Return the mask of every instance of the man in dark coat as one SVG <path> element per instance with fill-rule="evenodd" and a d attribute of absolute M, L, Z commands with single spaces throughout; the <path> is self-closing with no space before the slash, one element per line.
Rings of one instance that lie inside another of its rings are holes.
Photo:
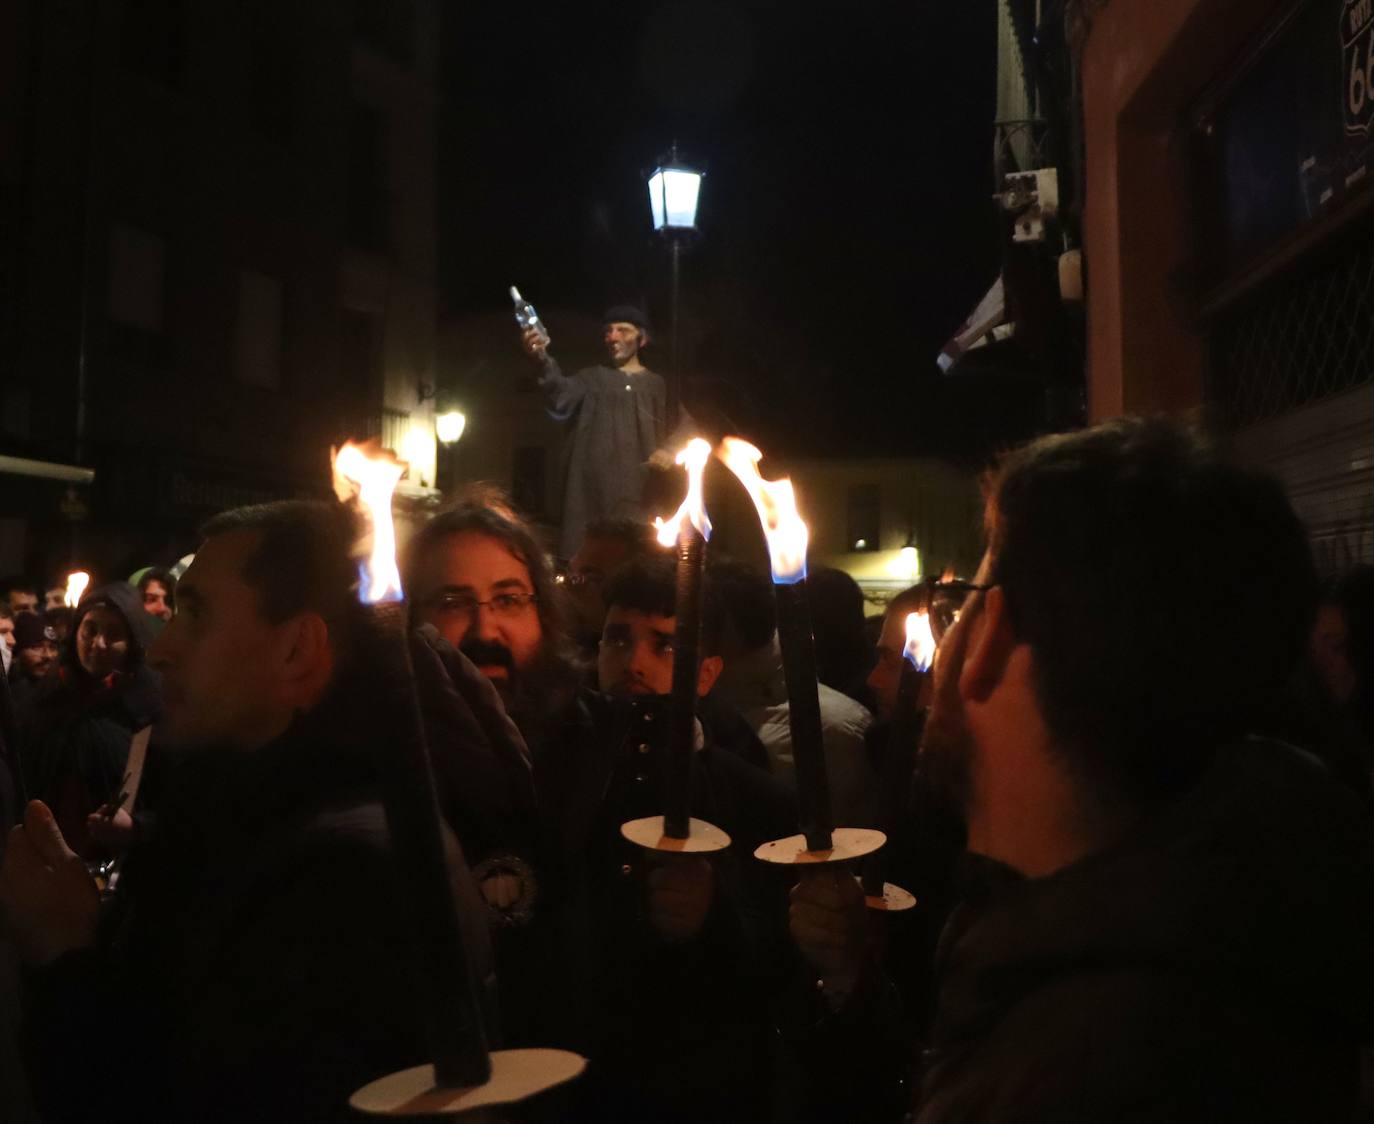
<path fill-rule="evenodd" d="M 1306 535 L 1275 481 L 1235 469 L 1185 430 L 1163 421 L 1124 420 L 1035 443 L 1006 460 L 989 493 L 989 547 L 972 591 L 938 652 L 932 708 L 922 745 L 921 775 L 965 809 L 970 851 L 987 863 L 945 928 L 937 961 L 937 1013 L 921 1081 L 919 1124 L 980 1121 L 1331 1121 L 1352 1119 L 1357 1083 L 1357 1049 L 1374 1028 L 1374 964 L 1367 935 L 1374 930 L 1374 826 L 1360 800 L 1303 750 L 1255 737 L 1306 650 L 1317 590 Z M 1179 549 L 1187 550 L 1188 592 L 1175 589 Z M 824 902 L 805 902 L 813 930 L 825 917 Z M 832 932 L 844 930 L 840 909 L 829 910 Z"/>
<path fill-rule="evenodd" d="M 334 507 L 286 502 L 225 513 L 205 527 L 206 539 L 178 591 L 178 614 L 156 640 L 151 659 L 163 676 L 166 708 L 162 732 L 175 751 L 154 830 L 130 855 L 111 910 L 102 918 L 95 889 L 41 801 L 29 804 L 24 826 L 13 832 L 0 881 L 0 899 L 9 932 L 32 969 L 26 1004 L 26 1031 L 36 1092 L 46 1121 L 323 1121 L 348 1119 L 348 1095 L 379 1075 L 428 1061 L 416 950 L 381 804 L 389 719 L 369 705 L 368 631 L 352 597 L 351 530 Z M 488 997 L 492 986 L 484 920 L 456 843 L 450 836 L 450 869 L 476 990 Z"/>
<path fill-rule="evenodd" d="M 550 417 L 573 426 L 564 457 L 561 557 L 570 559 L 580 546 L 585 528 L 593 521 L 608 517 L 646 518 L 644 498 L 649 468 L 671 469 L 676 446 L 686 439 L 677 419 L 667 417 L 666 387 L 663 378 L 643 365 L 639 354 L 650 338 L 646 315 L 632 306 L 615 306 L 604 313 L 604 340 L 609 362 L 580 370 L 568 377 L 547 350 L 550 341 L 534 328 L 527 329 L 522 341 L 527 353 L 541 363 L 540 385 L 547 395 Z"/>
<path fill-rule="evenodd" d="M 119 794 L 134 734 L 156 721 L 161 708 L 158 679 L 145 660 L 153 636 L 152 617 L 143 611 L 137 590 L 120 581 L 88 593 L 79 605 L 57 669 L 45 678 L 35 700 L 24 737 L 23 760 L 29 795 L 49 805 L 68 844 L 83 857 L 94 857 L 98 845 L 88 837 L 87 817 Z"/>
<path fill-rule="evenodd" d="M 501 933 L 502 998 L 514 1035 L 526 1042 L 575 1048 L 591 1058 L 574 1119 L 758 1120 L 766 1093 L 767 984 L 776 969 L 751 871 L 735 854 L 704 860 L 666 861 L 630 846 L 619 834 L 624 821 L 663 813 L 664 797 L 653 753 L 663 711 L 578 688 L 562 654 L 567 646 L 548 562 L 523 522 L 492 503 L 456 508 L 437 517 L 411 541 L 407 571 L 418 615 L 491 676 L 532 748 L 541 827 L 532 863 L 539 885 L 529 926 Z M 794 810 L 783 788 L 735 755 L 704 746 L 697 762 L 690 812 L 728 831 L 746 856 L 753 845 L 794 830 Z M 482 883 L 489 902 L 504 908 L 529 892 L 491 877 Z"/>

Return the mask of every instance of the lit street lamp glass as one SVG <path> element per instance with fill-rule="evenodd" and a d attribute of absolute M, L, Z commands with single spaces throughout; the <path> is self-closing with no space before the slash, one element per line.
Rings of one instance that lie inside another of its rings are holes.
<path fill-rule="evenodd" d="M 436 429 L 438 440 L 445 445 L 452 444 L 458 441 L 464 432 L 466 421 L 465 415 L 459 411 L 450 411 L 440 415 L 436 419 Z"/>
<path fill-rule="evenodd" d="M 703 174 L 674 162 L 656 169 L 649 178 L 648 185 L 655 231 L 695 230 L 696 216 Z"/>

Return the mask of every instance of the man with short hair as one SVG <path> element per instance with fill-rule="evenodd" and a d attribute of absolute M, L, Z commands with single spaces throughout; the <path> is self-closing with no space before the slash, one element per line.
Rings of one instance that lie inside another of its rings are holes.
<path fill-rule="evenodd" d="M 757 569 L 732 560 L 717 560 L 712 567 L 723 609 L 722 650 L 724 665 L 716 686 L 716 695 L 744 718 L 768 752 L 773 773 L 789 785 L 795 784 L 790 725 L 790 708 L 776 631 L 776 612 L 771 580 Z M 873 718 L 868 710 L 849 697 L 821 682 L 818 687 L 822 734 L 834 820 L 837 826 L 874 827 L 878 816 L 878 781 L 864 740 Z"/>
<path fill-rule="evenodd" d="M 568 559 L 576 552 L 588 523 L 606 517 L 648 518 L 643 503 L 649 467 L 670 470 L 681 432 L 671 435 L 679 420 L 667 417 L 666 388 L 663 378 L 643 365 L 640 356 L 650 339 L 648 319 L 641 310 L 627 304 L 609 308 L 603 316 L 603 339 L 609 362 L 579 370 L 569 378 L 548 351 L 550 341 L 535 328 L 526 329 L 522 341 L 526 353 L 541 364 L 540 386 L 546 392 L 550 417 L 574 425 L 564 455 L 561 556 Z"/>
<path fill-rule="evenodd" d="M 923 583 L 903 590 L 890 601 L 885 609 L 877 642 L 875 662 L 866 680 L 866 684 L 871 692 L 876 706 L 876 717 L 885 721 L 890 720 L 894 712 L 900 685 L 907 641 L 905 624 L 907 615 L 919 611 L 930 611 L 930 587 Z"/>
<path fill-rule="evenodd" d="M 16 615 L 24 612 L 37 613 L 39 609 L 37 589 L 32 582 L 21 576 L 13 576 L 0 582 L 0 592 L 6 599 L 11 612 Z"/>
<path fill-rule="evenodd" d="M 938 654 L 934 698 L 922 748 L 922 772 L 963 803 L 971 850 L 1002 870 L 952 915 L 941 942 L 937 1017 L 923 1081 L 918 1124 L 976 1120 L 1296 1121 L 1352 1119 L 1357 1083 L 1357 1046 L 1370 1032 L 1374 985 L 1367 935 L 1374 930 L 1374 832 L 1364 807 L 1307 752 L 1257 736 L 1306 650 L 1317 587 L 1305 532 L 1275 481 L 1229 466 L 1212 449 L 1172 422 L 1131 419 L 1036 442 L 1007 459 L 992 483 L 987 508 L 988 547 L 974 587 Z M 1184 595 L 1170 585 L 1201 577 Z M 1178 576 L 1179 550 L 1186 551 L 1187 577 Z"/>
<path fill-rule="evenodd" d="M 11 838 L 0 880 L 0 900 L 8 932 L 33 969 L 27 1014 L 32 1076 L 45 1118 L 56 1120 L 344 1120 L 348 1095 L 370 1080 L 429 1059 L 415 948 L 380 799 L 390 718 L 371 707 L 368 626 L 354 599 L 353 526 L 334 505 L 287 502 L 228 512 L 206 524 L 204 541 L 179 590 L 181 608 L 153 645 L 151 660 L 163 677 L 169 771 L 153 831 L 128 857 L 111 915 L 101 918 L 98 892 L 42 802 L 33 801 Z M 485 920 L 452 840 L 452 886 L 481 996 L 490 988 Z"/>
<path fill-rule="evenodd" d="M 587 524 L 582 542 L 569 561 L 565 579 L 570 629 L 581 651 L 590 659 L 595 660 L 606 611 L 604 592 L 606 584 L 618 569 L 639 558 L 664 551 L 657 541 L 653 528 L 647 520 L 624 518 L 603 518 Z"/>

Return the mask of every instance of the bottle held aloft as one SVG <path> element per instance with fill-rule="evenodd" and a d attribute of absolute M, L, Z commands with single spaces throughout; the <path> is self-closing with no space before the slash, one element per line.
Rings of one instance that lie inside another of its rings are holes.
<path fill-rule="evenodd" d="M 533 329 L 539 333 L 542 341 L 542 346 L 547 347 L 550 341 L 550 336 L 538 315 L 533 305 L 522 297 L 517 287 L 511 286 L 509 291 L 514 304 L 514 313 L 517 324 L 524 331 Z"/>

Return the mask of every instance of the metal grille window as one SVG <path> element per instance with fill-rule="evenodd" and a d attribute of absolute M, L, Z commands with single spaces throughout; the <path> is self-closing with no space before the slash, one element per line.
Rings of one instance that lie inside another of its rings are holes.
<path fill-rule="evenodd" d="M 1219 321 L 1213 337 L 1215 347 L 1209 399 L 1230 427 L 1241 427 L 1280 415 L 1374 381 L 1374 239 L 1367 234 L 1338 257 L 1272 285 L 1238 312 Z"/>
<path fill-rule="evenodd" d="M 387 407 L 382 410 L 380 439 L 382 447 L 392 450 L 404 456 L 411 424 L 410 412 Z"/>

